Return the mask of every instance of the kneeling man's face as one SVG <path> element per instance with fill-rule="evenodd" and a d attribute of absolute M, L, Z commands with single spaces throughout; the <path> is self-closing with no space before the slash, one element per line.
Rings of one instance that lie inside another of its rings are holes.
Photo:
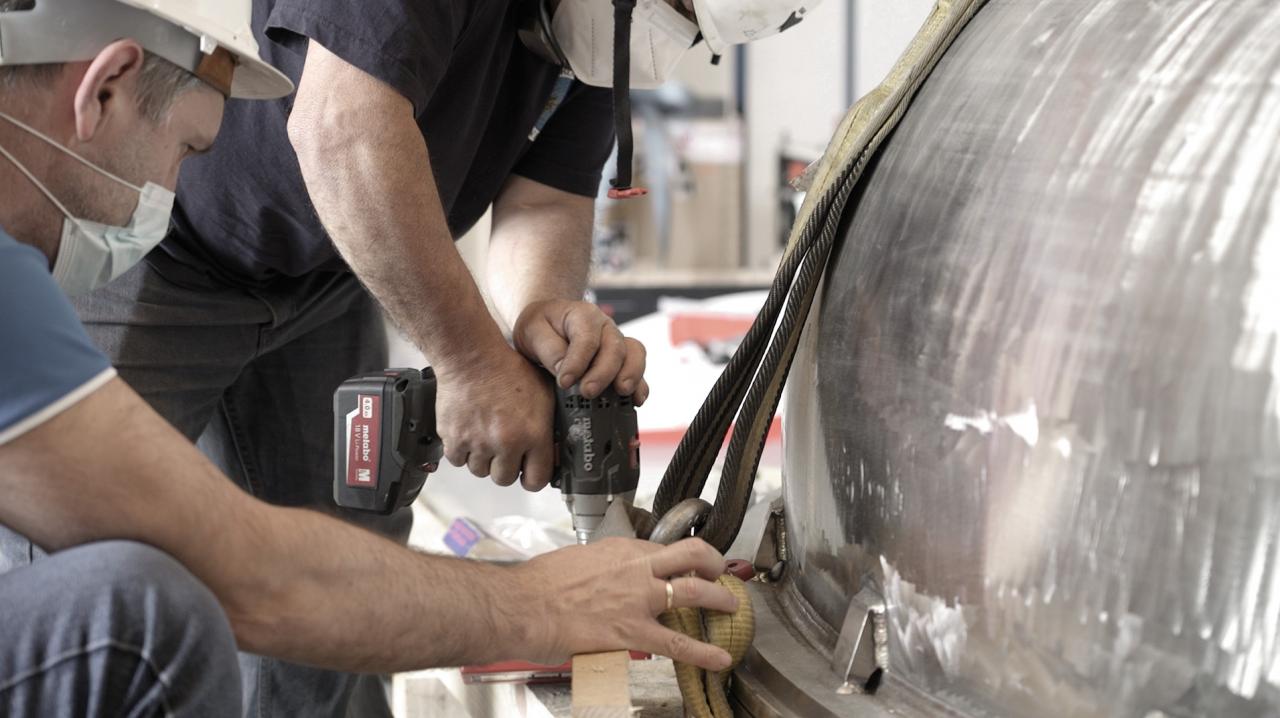
<path fill-rule="evenodd" d="M 139 187 L 151 182 L 172 190 L 176 187 L 180 166 L 185 159 L 209 150 L 220 128 L 225 104 L 223 94 L 201 83 L 181 92 L 158 120 L 143 113 L 137 98 L 137 87 L 126 84 L 116 91 L 119 96 L 104 98 L 102 124 L 89 141 L 71 147 L 74 151 L 103 169 Z M 127 225 L 138 200 L 137 192 L 95 174 L 92 169 L 71 162 L 59 181 L 50 176 L 51 190 L 65 203 L 72 214 L 108 225 Z"/>

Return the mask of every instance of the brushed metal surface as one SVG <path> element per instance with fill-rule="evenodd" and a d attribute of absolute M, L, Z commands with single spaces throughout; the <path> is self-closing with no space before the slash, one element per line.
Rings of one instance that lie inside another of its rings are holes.
<path fill-rule="evenodd" d="M 813 647 L 800 628 L 791 622 L 783 596 L 787 590 L 774 585 L 751 582 L 748 587 L 756 613 L 756 638 L 742 666 L 734 672 L 731 697 L 741 718 L 918 718 L 951 716 L 945 707 L 920 695 L 904 684 L 891 679 L 872 696 L 857 690 L 841 691 L 842 680 L 833 675 L 827 662 Z"/>
<path fill-rule="evenodd" d="M 881 592 L 888 604 L 891 675 L 969 715 L 1280 715 L 1280 161 L 1280 4 L 1274 0 L 990 0 L 945 57 L 864 180 L 794 371 L 787 406 L 785 494 L 793 579 L 817 615 L 837 629 L 853 596 L 864 586 Z"/>

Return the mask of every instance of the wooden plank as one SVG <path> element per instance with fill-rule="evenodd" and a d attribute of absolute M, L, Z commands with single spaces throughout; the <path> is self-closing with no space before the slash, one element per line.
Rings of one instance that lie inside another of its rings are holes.
<path fill-rule="evenodd" d="M 632 714 L 629 673 L 630 657 L 626 650 L 604 653 L 575 655 L 572 662 L 572 718 L 631 718 Z"/>
<path fill-rule="evenodd" d="M 632 660 L 630 667 L 630 689 L 632 705 L 636 715 L 646 718 L 685 718 L 682 697 L 677 686 L 672 661 L 666 657 L 647 660 Z M 551 715 L 546 718 L 572 718 L 572 696 L 570 684 L 566 683 L 561 685 L 549 684 L 530 686 L 530 691 L 538 703 L 546 708 Z M 506 718 L 495 716 L 491 718 Z"/>

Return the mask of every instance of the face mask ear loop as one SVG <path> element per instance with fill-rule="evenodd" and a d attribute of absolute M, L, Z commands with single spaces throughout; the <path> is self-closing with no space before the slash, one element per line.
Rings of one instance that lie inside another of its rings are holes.
<path fill-rule="evenodd" d="M 28 179 L 35 188 L 39 191 L 69 220 L 73 222 L 80 222 L 66 208 L 42 183 L 38 181 L 30 171 L 10 153 L 7 149 L 0 145 L 0 155 L 7 159 L 21 173 Z"/>
<path fill-rule="evenodd" d="M 125 186 L 141 194 L 144 189 L 113 174 L 84 158 L 40 131 L 20 121 L 4 112 L 0 112 L 0 118 L 5 120 L 41 140 L 61 152 L 76 160 L 87 167 L 107 178 Z M 11 162 L 17 163 L 12 157 L 8 156 Z"/>
<path fill-rule="evenodd" d="M 613 113 L 618 144 L 617 177 L 610 182 L 612 186 L 607 195 L 612 199 L 625 199 L 646 195 L 647 189 L 631 187 L 632 179 L 634 144 L 632 133 L 630 101 L 630 55 L 632 15 L 636 5 L 636 0 L 613 0 L 614 10 L 613 73 Z"/>

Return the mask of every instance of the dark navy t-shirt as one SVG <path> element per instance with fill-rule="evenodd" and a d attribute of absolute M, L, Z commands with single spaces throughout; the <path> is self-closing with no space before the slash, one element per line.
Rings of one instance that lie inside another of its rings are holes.
<path fill-rule="evenodd" d="M 560 70 L 529 52 L 516 36 L 522 0 L 253 0 L 253 24 L 264 57 L 297 82 L 301 76 L 308 40 L 313 38 L 342 59 L 389 85 L 411 101 L 426 142 L 451 233 L 458 238 L 483 215 L 505 182 L 513 173 L 579 195 L 594 196 L 613 141 L 610 91 L 575 83 L 535 140 L 528 139 L 552 95 Z M 345 270 L 310 201 L 286 129 L 293 96 L 276 101 L 230 101 L 214 151 L 184 162 L 175 212 L 175 231 L 165 245 L 172 253 L 202 256 L 231 278 L 253 283 L 320 270 Z M 364 130 L 374 134 L 380 129 L 372 122 Z"/>

